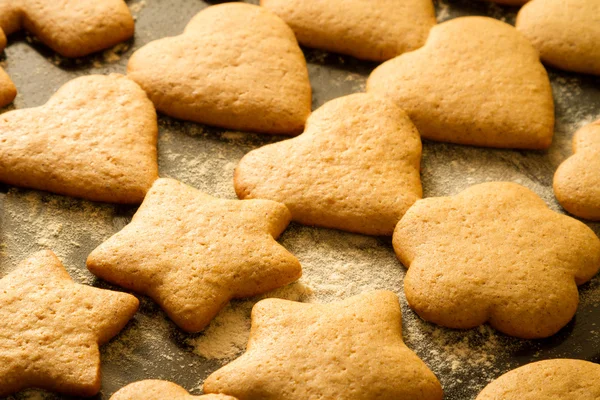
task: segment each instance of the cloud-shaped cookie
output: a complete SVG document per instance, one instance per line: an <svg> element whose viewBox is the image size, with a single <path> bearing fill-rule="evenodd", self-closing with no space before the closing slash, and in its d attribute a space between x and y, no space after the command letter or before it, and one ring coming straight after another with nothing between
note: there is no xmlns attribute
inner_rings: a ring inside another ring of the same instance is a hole
<svg viewBox="0 0 600 400"><path fill-rule="evenodd" d="M27 187L97 201L121 203L140 203L153 182L158 178L157 149L158 130L156 112L142 89L134 82L123 76L114 74L109 76L93 75L74 79L58 90L44 106L11 111L0 115L0 181L13 185Z"/></svg>
<svg viewBox="0 0 600 400"><path fill-rule="evenodd" d="M596 0L532 0L521 9L518 15L516 25L517 29L525 35L539 51L542 61L547 64L565 70L590 74L600 75L600 1Z"/></svg>
<svg viewBox="0 0 600 400"><path fill-rule="evenodd" d="M438 25L433 28L425 46L413 52L406 53L383 64L374 70L367 83L367 91L388 96L406 111L417 127L423 138L440 141L488 147L545 149L549 147L552 141L554 123L554 108L551 88L547 73L540 62L538 53L528 41L513 27L495 19L483 17L461 17Z"/></svg>
<svg viewBox="0 0 600 400"><path fill-rule="evenodd" d="M581 128L575 135L573 142L573 150L575 154L560 165L554 176L554 192L560 204L569 212L579 217L591 220L600 220L600 120Z"/></svg>
<svg viewBox="0 0 600 400"><path fill-rule="evenodd" d="M514 183L496 182L473 186L455 196L423 199L408 210L394 232L393 245L399 258L408 269L404 283L405 293L410 306L424 319L446 327L463 329L472 328L486 323L506 334L523 338L542 338L554 334L569 322L575 314L578 303L578 285L585 283L595 275L600 267L600 241L589 227L573 218L554 212L532 191Z"/></svg>
<svg viewBox="0 0 600 400"><path fill-rule="evenodd" d="M45 44L61 55L68 57L80 57L112 46L133 36L134 30L134 20L124 0L63 0L59 1L51 0L0 0L0 27L7 35L24 28L34 34Z"/></svg>
<svg viewBox="0 0 600 400"><path fill-rule="evenodd" d="M12 102L16 96L17 92L15 86L9 77L4 70L0 67L0 107L4 107ZM6 38L4 34L0 28L0 52L3 51L6 46Z"/></svg>
<svg viewBox="0 0 600 400"><path fill-rule="evenodd" d="M199 396L190 395L185 389L178 385L167 381L155 380L145 380L132 383L124 387L111 396L110 400L199 400L237 400L230 396L218 394L211 394Z"/></svg>
<svg viewBox="0 0 600 400"><path fill-rule="evenodd" d="M503 375L488 385L478 396L475 400L600 400L600 365L588 361L568 359L552 359L531 363L513 370Z"/></svg>
<svg viewBox="0 0 600 400"><path fill-rule="evenodd" d="M296 138L265 146L249 153L242 159L236 169L234 181L236 192L240 198L264 198L284 203L290 210L295 221L310 225L315 225L375 235L391 235L396 224L409 207L422 196L420 177L421 144L418 132L404 112L387 99L368 94L354 94L328 102L313 113L307 122L306 131Z"/></svg>
<svg viewBox="0 0 600 400"><path fill-rule="evenodd" d="M261 0L261 5L269 9L278 15L292 28L301 44L312 47L350 55L362 59L377 61L384 61L408 51L415 50L424 44L431 28L436 24L435 11L431 0L379 0L375 8L371 0L356 0L349 2L345 0L312 1L300 0Z"/></svg>
<svg viewBox="0 0 600 400"><path fill-rule="evenodd" d="M206 8L192 19L182 35L154 41L134 53L128 63L128 75L142 86L159 111L174 117L226 128L280 134L295 134L300 133L311 110L311 89L305 60L292 31L279 17L264 8L244 3L228 3Z"/></svg>

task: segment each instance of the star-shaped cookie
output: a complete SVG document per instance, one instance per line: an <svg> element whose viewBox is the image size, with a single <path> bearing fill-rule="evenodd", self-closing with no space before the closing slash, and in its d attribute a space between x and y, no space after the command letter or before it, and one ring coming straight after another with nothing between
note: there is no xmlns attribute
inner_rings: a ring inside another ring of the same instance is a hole
<svg viewBox="0 0 600 400"><path fill-rule="evenodd" d="M0 0L0 29L8 35L24 28L31 32L45 44L61 55L68 57L81 57L112 46L133 36L134 30L134 20L124 0L63 0L59 1L49 0Z"/></svg>
<svg viewBox="0 0 600 400"><path fill-rule="evenodd" d="M178 385L167 381L155 380L145 380L132 383L124 387L111 396L110 400L199 400L237 400L233 397L219 394L211 394L199 396L190 395L185 389Z"/></svg>
<svg viewBox="0 0 600 400"><path fill-rule="evenodd" d="M506 334L522 338L543 338L554 334L567 324L575 314L578 304L578 285L585 283L595 275L600 267L600 241L589 227L573 218L551 211L540 197L525 187L509 182L492 182L473 186L455 196L424 199L416 202L398 224L393 237L393 246L399 258L408 269L404 282L404 289L409 304L423 319L451 328L468 329L487 323Z"/></svg>
<svg viewBox="0 0 600 400"><path fill-rule="evenodd" d="M87 259L88 269L97 276L126 288L148 295L159 303L173 321L186 332L201 331L230 299L248 297L260 294L295 281L301 276L301 267L297 259L274 240L287 228L291 215L283 204L267 200L250 200L246 201L217 199L172 179L159 179L154 184L130 224L92 252Z"/></svg>
<svg viewBox="0 0 600 400"><path fill-rule="evenodd" d="M16 96L17 92L15 86L9 77L4 70L0 67L0 107L4 107L12 102ZM6 46L6 38L3 31L0 28L0 52L3 51Z"/></svg>
<svg viewBox="0 0 600 400"><path fill-rule="evenodd" d="M5 396L27 388L34 387L77 396L92 396L100 390L100 357L98 345L106 342L118 333L135 313L138 307L138 300L130 294L99 289L74 283L56 256L50 251L42 251L35 254L18 266L16 270L0 280L0 396Z"/></svg>
<svg viewBox="0 0 600 400"><path fill-rule="evenodd" d="M247 400L307 400L326 399L349 400L437 400L442 398L442 389L436 377L418 357L403 343L402 334L401 310L396 294L386 291L364 293L337 303L325 304L306 304L277 299L268 299L257 302L252 311L252 327L246 353L236 360L215 372L205 380L204 393L223 393Z"/></svg>
<svg viewBox="0 0 600 400"><path fill-rule="evenodd" d="M0 116L0 182L98 201L121 203L140 203L154 180L158 178L157 147L158 130L156 113L152 104L143 91L136 83L121 75L113 74L107 76L93 75L77 78L67 83L56 92L46 104L40 107L10 111Z"/></svg>
<svg viewBox="0 0 600 400"><path fill-rule="evenodd" d="M580 129L575 135L573 141L573 150L575 154L560 165L554 176L554 192L559 202L568 212L582 218L600 221L600 120Z"/></svg>
<svg viewBox="0 0 600 400"><path fill-rule="evenodd" d="M391 235L400 218L414 202L422 197L420 177L421 143L419 133L406 114L391 101L381 97L363 93L343 97L330 101L314 112L308 120L305 132L296 138L265 146L250 152L242 159L236 169L234 181L236 192L240 198L264 198L284 203L291 211L293 220L310 225L316 225L373 235Z"/></svg>

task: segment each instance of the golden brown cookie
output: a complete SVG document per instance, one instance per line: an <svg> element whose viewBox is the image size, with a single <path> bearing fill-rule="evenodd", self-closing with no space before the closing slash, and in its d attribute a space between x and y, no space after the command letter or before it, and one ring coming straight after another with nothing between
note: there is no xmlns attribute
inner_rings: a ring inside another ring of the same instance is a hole
<svg viewBox="0 0 600 400"><path fill-rule="evenodd" d="M600 119L594 123L585 126L576 133L573 140L573 150L575 154L560 165L555 174L553 187L556 197L561 205L569 212L579 217L591 220L600 220Z"/></svg>
<svg viewBox="0 0 600 400"><path fill-rule="evenodd" d="M516 29L505 23L488 17L461 17L439 24L433 28L425 46L419 50L401 55L383 64L374 70L367 83L367 91L388 96L406 111L417 127L423 138L454 143L489 147L547 149L552 141L554 122L554 110L552 93L548 76L535 49Z"/></svg>
<svg viewBox="0 0 600 400"><path fill-rule="evenodd" d="M275 241L290 222L290 213L283 204L265 200L242 201L217 199L172 179L160 179L155 182L129 225L101 245L90 254L87 261L88 269L97 276L124 287L147 295L154 299L177 325L188 332L201 331L230 299L254 296L293 282L301 276L301 266L296 258Z"/></svg>
<svg viewBox="0 0 600 400"><path fill-rule="evenodd" d="M16 88L11 80L4 70L0 66L0 107L3 107L9 104L13 101L17 94ZM6 38L1 28L0 30L0 52L3 51L6 46Z"/></svg>
<svg viewBox="0 0 600 400"><path fill-rule="evenodd" d="M516 24L517 29L527 37L539 51L542 61L551 66L570 71L591 74L600 75L600 1L596 0L532 0L519 11Z"/></svg>
<svg viewBox="0 0 600 400"><path fill-rule="evenodd" d="M246 353L236 360L215 372L206 379L204 386L205 393L223 393L247 400L291 400L324 399L351 400L442 400L442 389L436 377L427 367L403 342L401 312L398 298L393 292L377 291L362 294L337 303L325 304L307 304L277 299L268 299L257 302L252 311L252 327Z"/></svg>
<svg viewBox="0 0 600 400"><path fill-rule="evenodd" d="M45 44L61 55L68 57L81 57L112 46L132 37L134 32L134 20L124 0L12 0L0 0L0 27L7 35L24 28L36 36Z"/></svg>
<svg viewBox="0 0 600 400"><path fill-rule="evenodd" d="M174 117L226 128L280 134L295 134L300 133L311 110L311 89L305 60L292 31L281 19L266 9L254 5L239 3L227 3L206 8L194 17L181 35L157 40L141 48L132 55L128 65L128 75L142 86L159 111Z"/></svg>
<svg viewBox="0 0 600 400"><path fill-rule="evenodd" d="M138 307L138 299L128 294L100 289L74 283L57 257L50 251L40 251L20 264L17 269L0 280L0 362L0 396L5 396L23 389L34 387L76 396L92 396L98 392L101 386L99 345L105 343L119 332L134 315Z"/></svg>
<svg viewBox="0 0 600 400"><path fill-rule="evenodd" d="M10 111L0 116L0 181L13 185L27 187L97 201L120 203L140 203L153 182L158 176L157 153L156 147L158 130L156 113L152 104L137 84L123 76L114 74L107 76L95 75L78 78L67 83L42 107Z"/></svg>
<svg viewBox="0 0 600 400"><path fill-rule="evenodd" d="M355 94L330 101L313 113L308 120L305 132L296 138L265 146L249 153L242 159L235 172L235 188L239 198L264 198L284 203L291 211L293 220L306 224L334 228L367 234L391 235L399 219L414 202L422 196L420 177L421 144L418 132L406 114L391 101L381 97L364 94Z"/></svg>
<svg viewBox="0 0 600 400"><path fill-rule="evenodd" d="M600 241L589 227L573 218L551 211L540 197L525 187L509 182L495 182L476 185L452 197L430 198L418 201L409 209L396 228L393 239L393 246L399 258L408 269L404 283L404 289L409 304L423 319L449 328L468 329L487 323L505 334L522 338L543 338L554 334L571 320L578 306L578 285L585 283L595 275L600 267Z"/></svg>
<svg viewBox="0 0 600 400"><path fill-rule="evenodd" d="M194 396L189 394L185 389L178 385L167 381L155 380L145 380L132 383L124 387L111 396L110 400L199 400L237 400L234 398L226 395L216 394L212 394L200 396Z"/></svg>
<svg viewBox="0 0 600 400"><path fill-rule="evenodd" d="M338 0L316 1L294 0L261 0L260 4L281 17L293 30L299 42L306 46L350 55L362 59L377 61L384 61L408 51L415 50L424 44L431 28L436 24L435 10L431 0L379 0L375 8L371 0Z"/></svg>
<svg viewBox="0 0 600 400"><path fill-rule="evenodd" d="M600 365L587 361L567 359L555 359L531 363L506 373L488 385L475 400L596 400L600 399Z"/></svg>

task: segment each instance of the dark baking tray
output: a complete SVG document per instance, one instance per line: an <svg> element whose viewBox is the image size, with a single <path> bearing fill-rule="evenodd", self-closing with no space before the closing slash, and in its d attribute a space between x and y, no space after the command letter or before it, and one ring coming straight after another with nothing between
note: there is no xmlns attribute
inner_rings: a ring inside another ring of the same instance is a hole
<svg viewBox="0 0 600 400"><path fill-rule="evenodd" d="M422 321L407 307L402 291L403 268L394 256L389 238L375 238L291 224L280 241L299 257L304 267L304 284L287 289L297 297L306 297L306 287L313 289L312 301L328 301L376 288L395 290L400 296L403 308L405 340L441 379L447 400L472 399L486 383L508 370L531 361L557 357L570 357L600 362L600 277L580 287L581 303L575 319L558 334L546 340L524 341L503 336L486 327L463 332L439 328ZM600 79L549 69L555 96L557 120L554 144L548 152L495 150L428 142L424 143L422 180L426 196L451 195L475 183L493 180L509 180L521 183L537 192L557 211L561 210L554 199L551 187L553 173L560 162L570 154L570 140L575 128L600 117ZM40 248L51 248L59 254L74 279L100 287L121 290L91 277L85 268L85 258L92 249L127 223L136 208L88 202L0 185L0 275L7 273L22 259ZM82 59L67 60L57 56L25 33L11 35L3 64L20 91L16 101L5 110L42 105L56 89L72 78L88 74L125 73L127 59L134 50L154 39L181 33L188 20L210 3L197 0L131 0L129 4L137 18L136 36L133 40L112 50ZM228 360L206 358L194 353L189 339L204 339L206 344L228 330L229 319L220 317L209 336L184 334L165 318L165 314L149 299L141 298L141 309L120 335L102 348L103 389L96 399L105 399L125 384L147 378L167 379L178 383L195 393L201 393L201 384L205 377ZM250 149L285 138L263 135L229 132L160 116L159 162L161 175L176 178L214 195L233 198L232 171L238 160ZM313 109L331 99L364 89L365 80L375 64L316 50L305 49L313 90ZM486 15L512 23L518 10L473 0L439 0L436 4L439 21L462 15ZM236 301L227 309L230 314L245 317L231 326L243 335L252 301ZM67 398L35 391L27 391L8 398L12 399ZM600 224L587 223L599 235Z"/></svg>

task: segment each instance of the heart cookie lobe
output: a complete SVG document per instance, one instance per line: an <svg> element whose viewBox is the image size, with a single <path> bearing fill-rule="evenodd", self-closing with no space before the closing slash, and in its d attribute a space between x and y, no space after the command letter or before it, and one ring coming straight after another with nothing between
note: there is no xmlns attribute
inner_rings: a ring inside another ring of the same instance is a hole
<svg viewBox="0 0 600 400"><path fill-rule="evenodd" d="M291 0L261 0L261 5L269 9L282 18L293 30L300 43L306 46L350 55L360 59L375 61L384 61L408 51L415 50L424 44L431 28L436 24L435 11L431 0L379 0L375 8L370 0L339 0L317 1Z"/></svg>
<svg viewBox="0 0 600 400"><path fill-rule="evenodd" d="M153 106L141 88L134 82L121 75L114 74L107 76L95 75L78 78L69 82L57 91L46 104L41 107L11 111L0 115L0 181L13 185L31 188L96 201L120 203L140 203L153 182L158 178L157 149L158 130L156 113Z"/></svg>
<svg viewBox="0 0 600 400"><path fill-rule="evenodd" d="M177 118L231 129L278 134L295 134L300 133L311 110L311 91L306 62L292 31L279 17L264 8L244 3L227 3L206 8L194 17L181 35L154 41L135 52L128 63L128 76L140 84L160 112Z"/></svg>
<svg viewBox="0 0 600 400"><path fill-rule="evenodd" d="M314 112L308 120L305 132L296 138L265 146L249 153L241 160L235 171L234 183L237 195L242 199L264 198L284 203L291 211L293 220L308 225L314 225L373 235L391 235L395 226L407 209L422 196L420 177L421 144L418 131L404 112L391 101L381 97L365 93L355 94L330 101Z"/></svg>
<svg viewBox="0 0 600 400"><path fill-rule="evenodd" d="M539 52L542 61L548 65L569 71L589 74L600 75L600 2L596 0L532 0L521 9L517 17L516 28L528 38Z"/></svg>
<svg viewBox="0 0 600 400"><path fill-rule="evenodd" d="M468 145L503 148L546 149L551 145L554 125L554 108L551 88L547 73L539 60L538 53L524 36L511 26L495 19L484 17L461 17L438 25L433 28L425 46L413 52L406 53L383 64L374 70L367 83L367 91L388 96L406 111L425 139Z"/></svg>

